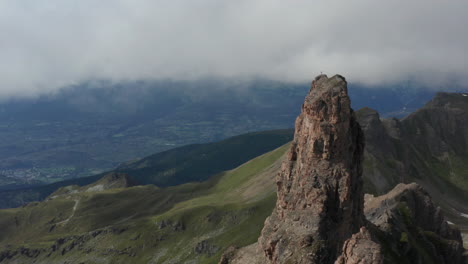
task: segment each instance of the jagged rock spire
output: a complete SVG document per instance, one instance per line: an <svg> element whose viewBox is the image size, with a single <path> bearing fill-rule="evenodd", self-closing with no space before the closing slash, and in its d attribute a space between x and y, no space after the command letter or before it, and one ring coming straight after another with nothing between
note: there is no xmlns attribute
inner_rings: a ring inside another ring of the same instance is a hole
<svg viewBox="0 0 468 264"><path fill-rule="evenodd" d="M287 156L277 177L278 199L272 214L266 221L258 243L239 249L232 248L223 255L220 264L265 264L270 263L319 264L381 264L385 262L398 263L467 263L460 232L447 224L438 208L433 205L429 196L416 184L398 186L388 194L368 200L366 207L366 221L363 210L362 167L364 143L363 134L351 108L345 78L338 75L329 78L325 75L319 75L314 81L302 107L302 112L296 121L295 137Z"/></svg>
<svg viewBox="0 0 468 264"><path fill-rule="evenodd" d="M362 182L361 176L364 141L363 134L350 107L350 100L347 93L347 84L345 78L339 75L329 78L325 75L320 75L315 79L302 107L302 112L296 121L294 140L277 178L278 196L276 208L265 224L259 243L267 259L272 263L327 263L333 263L340 252L344 241L358 231L364 220Z"/></svg>

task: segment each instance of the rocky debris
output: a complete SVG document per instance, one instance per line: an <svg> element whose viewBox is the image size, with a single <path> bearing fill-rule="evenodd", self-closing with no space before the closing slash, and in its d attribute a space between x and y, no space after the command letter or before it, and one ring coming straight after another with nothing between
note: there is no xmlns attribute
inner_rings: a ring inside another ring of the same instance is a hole
<svg viewBox="0 0 468 264"><path fill-rule="evenodd" d="M18 251L14 250L5 250L1 252L0 253L0 262L3 262L5 260L9 260L15 257L18 253Z"/></svg>
<svg viewBox="0 0 468 264"><path fill-rule="evenodd" d="M22 247L15 249L11 249L0 252L0 263L8 260L8 262L18 256L25 256L32 259L37 258L40 254L44 252L44 250L40 249Z"/></svg>
<svg viewBox="0 0 468 264"><path fill-rule="evenodd" d="M181 221L179 220L174 222L170 220L163 220L157 224L160 230L161 229L165 229L166 227L170 227L172 230L177 231L183 231L186 229L185 224Z"/></svg>
<svg viewBox="0 0 468 264"><path fill-rule="evenodd" d="M207 254L205 255L211 256L215 255L220 249L220 247L212 244L207 240L204 240L198 243L197 244L194 250L196 254Z"/></svg>
<svg viewBox="0 0 468 264"><path fill-rule="evenodd" d="M178 221L176 222L172 225L172 229L175 231L184 231L186 229L185 225L182 221Z"/></svg>
<svg viewBox="0 0 468 264"><path fill-rule="evenodd" d="M52 257L53 254L58 254L63 256L73 251L80 251L87 254L95 250L94 248L86 247L86 243L99 236L106 235L118 235L128 230L128 227L109 227L106 228L95 230L82 235L76 235L58 238L49 248L43 248L39 249L33 248L29 248L25 246L15 249L9 249L0 252L0 263L6 260L12 261L12 259L23 257L33 260L38 258L42 253L45 258ZM122 250L108 249L107 252L100 252L104 254L124 255L135 256L135 254L131 249L127 248Z"/></svg>
<svg viewBox="0 0 468 264"><path fill-rule="evenodd" d="M168 220L162 220L161 222L157 223L157 224L159 228L159 229L163 229L167 227L169 224L170 226L170 221Z"/></svg>

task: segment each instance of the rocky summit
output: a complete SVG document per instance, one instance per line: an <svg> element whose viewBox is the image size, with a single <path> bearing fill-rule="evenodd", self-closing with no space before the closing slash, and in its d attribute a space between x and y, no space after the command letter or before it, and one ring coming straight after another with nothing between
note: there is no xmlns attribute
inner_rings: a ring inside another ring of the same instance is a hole
<svg viewBox="0 0 468 264"><path fill-rule="evenodd" d="M301 115L297 118L294 142L277 178L278 194L277 205L271 217L267 220L259 242L266 258L273 263L283 263L291 259L300 262L330 263L340 252L343 242L359 229L363 222L363 203L361 169L364 144L363 134L351 111L345 78L338 75L330 78L322 74L314 80L311 89L304 102Z"/></svg>
<svg viewBox="0 0 468 264"><path fill-rule="evenodd" d="M399 185L388 194L378 197L369 196L365 215L362 175L364 144L364 136L351 108L345 78L337 74L330 78L325 75L316 77L302 107L302 112L296 120L294 140L277 176L277 202L272 214L265 222L264 227L257 243L240 249L230 248L223 256L220 263L334 263L338 264L367 263L465 263L464 254L460 233L457 229L451 228L444 219L440 209L433 205L430 196L417 184Z"/></svg>

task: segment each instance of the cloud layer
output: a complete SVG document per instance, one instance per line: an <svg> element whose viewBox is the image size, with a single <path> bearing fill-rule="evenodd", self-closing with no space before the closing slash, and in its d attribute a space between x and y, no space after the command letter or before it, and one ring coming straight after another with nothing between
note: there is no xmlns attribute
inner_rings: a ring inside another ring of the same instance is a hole
<svg viewBox="0 0 468 264"><path fill-rule="evenodd" d="M456 83L462 85L468 84L468 37L466 33L468 2L463 0L389 1L361 0L350 1L218 0L67 0L25 1L6 0L0 2L0 96L37 94L89 80L102 79L114 81L169 78L180 80L203 78L246 78L257 77L288 81L308 81L321 71L328 74L341 73L351 81L372 85L410 80L434 86Z"/></svg>

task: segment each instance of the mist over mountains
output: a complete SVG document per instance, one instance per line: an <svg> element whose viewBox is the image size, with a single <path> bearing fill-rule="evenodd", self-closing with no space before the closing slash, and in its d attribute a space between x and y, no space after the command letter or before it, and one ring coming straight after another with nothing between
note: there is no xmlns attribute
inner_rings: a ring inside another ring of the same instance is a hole
<svg viewBox="0 0 468 264"><path fill-rule="evenodd" d="M307 2L303 1L259 0L222 1L206 0L194 2L189 1L107 0L98 2L85 0L74 3L58 0L49 0L45 2L2 1L0 5L0 29L9 37L3 37L0 53L3 62L0 66L0 97L39 95L91 80L131 81L172 79L181 80L197 80L205 78L232 78L237 79L262 78L284 81L303 82L319 72L330 73L339 72L358 83L370 85L385 84L410 80L433 87L444 86L467 85L467 54L468 38L463 33L468 22L465 11L468 7L466 1L458 0L443 2L432 0L421 2L394 1L390 2L377 2L370 0L336 4L328 1Z"/></svg>
<svg viewBox="0 0 468 264"><path fill-rule="evenodd" d="M236 264L468 264L468 37L466 33L468 0L385 1L363 0L348 1L220 0L60 0L28 1L0 0L0 246L0 263L62 264L67 263Z"/></svg>
<svg viewBox="0 0 468 264"><path fill-rule="evenodd" d="M354 263L352 259L377 258L377 263L415 263L427 261L437 263L462 263L466 255L461 236L466 236L466 157L466 126L468 95L463 93L439 93L430 102L404 119L381 119L375 110L364 108L355 112L351 110L344 77L336 76L329 79L323 75L316 78L331 84L309 92L296 125L295 140L252 160L258 154L288 142L293 136L291 130L251 133L215 143L181 147L127 163L108 173L27 189L0 192L5 208L30 202L19 208L0 210L0 226L5 232L0 233L0 262L43 263L60 263L64 261L118 263L193 263L253 263L237 260L264 255L271 260L290 257L308 259L311 255L315 263L325 258L330 264L342 250L326 237L337 233L345 240L339 263ZM280 216L292 219L283 228L304 226L277 239L268 235L272 229L265 225L267 216L278 207L291 211ZM338 215L358 216L360 228L304 232L305 228L328 228L336 223L347 224L346 218ZM346 203L311 195L304 199L300 192L307 189L323 196L354 199L357 206L350 210ZM295 173L292 184L275 176L284 174L288 169ZM352 174L337 172L339 168L346 169L343 164L355 167ZM391 192L380 196L364 195L362 187L373 194L383 193L396 186ZM298 255L284 254L285 241ZM333 188L333 184L355 184L349 188ZM266 249L256 254L256 240ZM357 159L340 159L356 152ZM326 221L315 221L312 216L325 217ZM274 207L277 186L279 206ZM328 119L312 118L306 116L319 115ZM338 168L330 171L327 162ZM313 211L313 205L325 208ZM353 134L346 130L346 126L353 128ZM316 142L302 143L306 138ZM414 181L420 184L399 184ZM302 149L302 156L294 154ZM309 170L317 176L310 177ZM349 181L345 177L357 178ZM359 215L352 212L359 209Z"/></svg>
<svg viewBox="0 0 468 264"><path fill-rule="evenodd" d="M206 80L194 82L171 81L114 83L106 82L91 82L39 97L10 99L0 104L0 134L4 140L0 144L0 174L18 180L17 184L32 184L49 183L59 180L95 174L112 168L123 162L186 144L210 142L249 132L293 127L294 118L299 112L303 96L309 88L309 83L298 84L261 80L247 82L222 80ZM409 89L405 85L370 89L355 84L350 91L355 108L370 106L380 111L383 116L404 116L420 106L435 94L429 89Z"/></svg>

